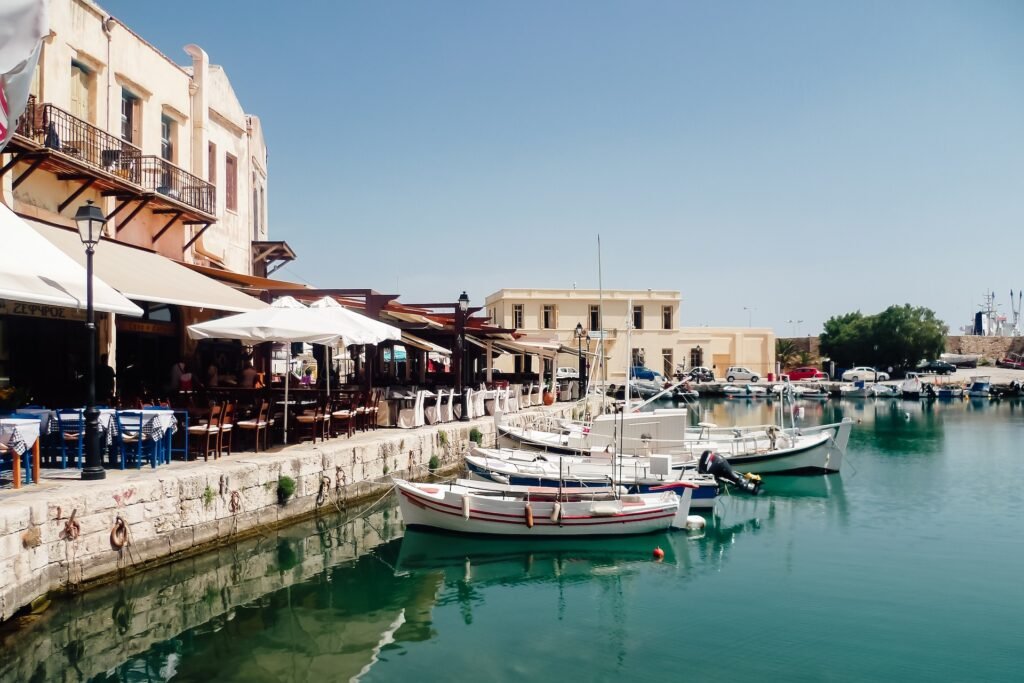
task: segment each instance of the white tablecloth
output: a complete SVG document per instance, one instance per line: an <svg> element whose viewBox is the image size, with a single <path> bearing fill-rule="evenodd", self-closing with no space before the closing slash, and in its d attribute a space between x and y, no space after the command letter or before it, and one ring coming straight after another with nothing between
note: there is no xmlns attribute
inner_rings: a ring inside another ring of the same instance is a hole
<svg viewBox="0 0 1024 683"><path fill-rule="evenodd" d="M39 438L40 430L40 423L38 419L30 417L31 418L8 418L0 419L0 442L7 446L19 456L31 448Z"/></svg>

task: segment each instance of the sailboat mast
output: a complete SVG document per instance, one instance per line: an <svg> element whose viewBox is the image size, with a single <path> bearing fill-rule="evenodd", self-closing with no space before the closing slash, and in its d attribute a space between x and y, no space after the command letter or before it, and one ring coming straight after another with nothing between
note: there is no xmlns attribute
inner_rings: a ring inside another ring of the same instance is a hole
<svg viewBox="0 0 1024 683"><path fill-rule="evenodd" d="M600 234L597 235L598 253L599 302L599 310L598 314L599 330L600 335L598 348L599 352L599 360L602 370L603 387L601 393L602 398L601 405L601 413L605 413L605 399L608 383L605 347L605 330L603 322L603 287L601 245Z"/></svg>

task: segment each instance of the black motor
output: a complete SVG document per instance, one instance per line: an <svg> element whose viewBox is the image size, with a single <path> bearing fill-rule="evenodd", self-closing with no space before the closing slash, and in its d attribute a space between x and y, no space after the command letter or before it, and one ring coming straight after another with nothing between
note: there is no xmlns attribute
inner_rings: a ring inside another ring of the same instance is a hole
<svg viewBox="0 0 1024 683"><path fill-rule="evenodd" d="M749 474L741 476L736 473L724 457L710 450L706 450L701 455L698 461L697 469L699 473L713 475L717 480L727 482L753 495L758 495L762 482L760 476Z"/></svg>

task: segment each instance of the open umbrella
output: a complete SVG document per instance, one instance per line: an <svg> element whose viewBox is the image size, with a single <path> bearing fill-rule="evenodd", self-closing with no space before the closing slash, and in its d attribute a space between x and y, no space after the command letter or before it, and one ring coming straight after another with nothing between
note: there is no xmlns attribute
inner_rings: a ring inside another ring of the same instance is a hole
<svg viewBox="0 0 1024 683"><path fill-rule="evenodd" d="M374 345L389 340L401 340L401 333L399 329L343 307L333 297L325 296L310 304L310 308L318 310L339 331L346 345L362 345L369 344ZM330 386L330 346L327 350L327 391L329 396Z"/></svg>
<svg viewBox="0 0 1024 683"><path fill-rule="evenodd" d="M338 324L322 314L321 310L309 308L292 297L286 296L276 300L267 308L251 311L192 325L188 329L189 336L194 339L236 339L248 344L255 344L267 342L301 342L323 344L331 344L342 336ZM284 439L287 444L288 397L290 368L286 367L285 388Z"/></svg>

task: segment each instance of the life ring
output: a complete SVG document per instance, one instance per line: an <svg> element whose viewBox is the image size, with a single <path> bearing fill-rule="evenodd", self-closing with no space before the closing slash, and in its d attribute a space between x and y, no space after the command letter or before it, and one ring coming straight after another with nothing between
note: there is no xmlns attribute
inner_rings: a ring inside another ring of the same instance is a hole
<svg viewBox="0 0 1024 683"><path fill-rule="evenodd" d="M119 550L129 543L128 532L127 526L123 518L118 516L112 529L110 535L110 544L115 550Z"/></svg>

